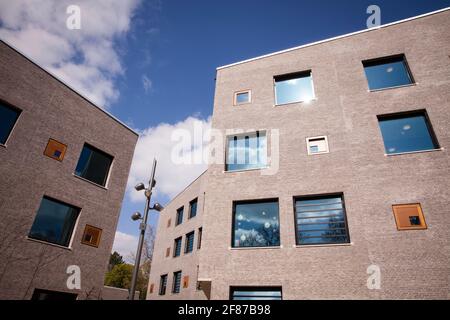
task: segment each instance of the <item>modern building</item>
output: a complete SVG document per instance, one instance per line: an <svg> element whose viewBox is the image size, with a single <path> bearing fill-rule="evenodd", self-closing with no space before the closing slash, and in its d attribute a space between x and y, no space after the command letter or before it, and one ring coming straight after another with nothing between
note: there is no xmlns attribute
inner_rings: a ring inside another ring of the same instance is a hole
<svg viewBox="0 0 450 320"><path fill-rule="evenodd" d="M408 299L450 299L450 155L450 8L378 27L258 57L218 68L212 126L223 134L224 161L210 163L207 172L174 199L161 214L150 280L148 299ZM197 216L188 220L189 204L198 198ZM201 227L201 250L197 238Z"/></svg>
<svg viewBox="0 0 450 320"><path fill-rule="evenodd" d="M54 77L6 43L1 41L0 46L0 276L0 299L97 299L102 297L103 282L111 251L128 175L138 135L132 130Z"/></svg>

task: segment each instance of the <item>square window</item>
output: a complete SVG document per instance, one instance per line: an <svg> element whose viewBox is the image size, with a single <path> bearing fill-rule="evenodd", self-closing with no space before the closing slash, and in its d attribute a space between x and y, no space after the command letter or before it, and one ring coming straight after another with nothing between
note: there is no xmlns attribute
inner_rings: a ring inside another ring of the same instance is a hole
<svg viewBox="0 0 450 320"><path fill-rule="evenodd" d="M226 171L234 171L265 168L267 165L267 149L266 136L265 132L258 132L246 134L230 136L227 138L226 163Z"/></svg>
<svg viewBox="0 0 450 320"><path fill-rule="evenodd" d="M178 209L176 215L176 219L175 226L180 225L182 222L183 221L184 207L182 207Z"/></svg>
<svg viewBox="0 0 450 320"><path fill-rule="evenodd" d="M14 127L21 112L20 110L7 104L0 101L0 144L5 145L8 138Z"/></svg>
<svg viewBox="0 0 450 320"><path fill-rule="evenodd" d="M327 136L322 136L320 137L316 137L308 138L306 139L307 143L307 147L308 155L320 154L327 153L329 152Z"/></svg>
<svg viewBox="0 0 450 320"><path fill-rule="evenodd" d="M90 225L86 225L81 243L87 245L92 246L98 248L100 241L102 230L102 229Z"/></svg>
<svg viewBox="0 0 450 320"><path fill-rule="evenodd" d="M230 299L233 300L282 300L282 287L230 287Z"/></svg>
<svg viewBox="0 0 450 320"><path fill-rule="evenodd" d="M179 293L180 293L181 282L182 272L180 271L173 273L173 280L172 293L176 294Z"/></svg>
<svg viewBox="0 0 450 320"><path fill-rule="evenodd" d="M194 246L195 232L193 231L186 235L185 252L186 253L191 253L193 250Z"/></svg>
<svg viewBox="0 0 450 320"><path fill-rule="evenodd" d="M430 124L426 111L413 111L415 112L410 112L391 115L378 116L379 125L383 137L386 153L391 154L439 149L439 145Z"/></svg>
<svg viewBox="0 0 450 320"><path fill-rule="evenodd" d="M278 76L274 76L275 88L275 101L276 105L280 105L299 102L307 102L313 100L315 96L312 78L311 71L302 72Z"/></svg>
<svg viewBox="0 0 450 320"><path fill-rule="evenodd" d="M333 244L344 243L350 243L349 237L344 203L342 195L327 196L304 197L296 198L295 203L296 233L296 239L297 245Z"/></svg>
<svg viewBox="0 0 450 320"><path fill-rule="evenodd" d="M407 204L403 205L393 205L393 211L398 230L414 230L427 229L427 226L424 217L422 209L420 204Z"/></svg>
<svg viewBox="0 0 450 320"><path fill-rule="evenodd" d="M404 55L388 57L363 62L365 72L368 82L370 90L376 90L397 87L412 84L414 81L410 72L406 59Z"/></svg>
<svg viewBox="0 0 450 320"><path fill-rule="evenodd" d="M234 96L234 106L244 104L251 103L251 91L249 90L244 91L236 92Z"/></svg>
<svg viewBox="0 0 450 320"><path fill-rule="evenodd" d="M79 176L101 186L105 186L106 184L109 172L113 159L113 157L87 144L85 144L83 148L75 171L75 175Z"/></svg>
<svg viewBox="0 0 450 320"><path fill-rule="evenodd" d="M39 209L29 233L29 237L35 239L68 247L70 243L71 237L78 217L81 209L75 207L47 197L44 197L41 202Z"/></svg>
<svg viewBox="0 0 450 320"><path fill-rule="evenodd" d="M59 142L53 139L49 139L48 143L45 149L44 154L49 157L59 161L62 161L66 152L67 148L68 147L64 144Z"/></svg>
<svg viewBox="0 0 450 320"><path fill-rule="evenodd" d="M189 219L190 219L196 216L197 212L197 207L198 199L196 198L197 199L192 200L189 205Z"/></svg>
<svg viewBox="0 0 450 320"><path fill-rule="evenodd" d="M233 209L233 232L232 247L236 248L241 247L271 247L280 246L279 214L278 199L274 200L247 201L241 202L234 202Z"/></svg>

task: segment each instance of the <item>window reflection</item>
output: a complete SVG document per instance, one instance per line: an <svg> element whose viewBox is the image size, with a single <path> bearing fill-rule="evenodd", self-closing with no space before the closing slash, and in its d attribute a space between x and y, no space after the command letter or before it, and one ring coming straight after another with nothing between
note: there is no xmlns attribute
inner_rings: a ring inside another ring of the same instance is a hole
<svg viewBox="0 0 450 320"><path fill-rule="evenodd" d="M271 288L271 287L266 288L262 287L253 287L255 288L247 287L243 287L241 288L231 288L231 299L234 300L282 300L282 293L280 287L275 287Z"/></svg>
<svg viewBox="0 0 450 320"><path fill-rule="evenodd" d="M8 106L0 102L0 144L5 144L17 120L19 116L20 112L19 110Z"/></svg>
<svg viewBox="0 0 450 320"><path fill-rule="evenodd" d="M267 156L266 135L262 132L257 132L249 134L237 136L232 136L228 137L227 153L226 158L226 171L243 170L263 168L267 165Z"/></svg>
<svg viewBox="0 0 450 320"><path fill-rule="evenodd" d="M99 185L105 186L110 168L113 158L105 153L95 148L85 144L81 153L75 172L76 175L82 177Z"/></svg>
<svg viewBox="0 0 450 320"><path fill-rule="evenodd" d="M368 81L370 90L374 90L412 84L413 80L409 72L404 55L399 57L392 57L380 59L373 61L363 62L367 79Z"/></svg>
<svg viewBox="0 0 450 320"><path fill-rule="evenodd" d="M311 75L311 71L306 72L288 75L279 76L275 77L275 86L276 104L279 105L297 102L306 102L314 99L314 95L313 84Z"/></svg>

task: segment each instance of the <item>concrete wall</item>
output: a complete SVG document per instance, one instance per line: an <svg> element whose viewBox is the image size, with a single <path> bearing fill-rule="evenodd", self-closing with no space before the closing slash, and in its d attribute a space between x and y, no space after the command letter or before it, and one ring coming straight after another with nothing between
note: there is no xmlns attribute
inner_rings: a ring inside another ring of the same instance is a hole
<svg viewBox="0 0 450 320"><path fill-rule="evenodd" d="M0 299L29 299L36 288L60 291L68 291L66 284L67 277L66 268L70 265L78 265L81 269L81 290L75 290L80 299L100 294L113 242L132 157L137 139L137 135L83 98L2 42L0 48L0 99L23 110L5 146L0 146ZM69 249L32 240L27 237L44 194L82 209L76 225ZM73 174L85 141L114 157L106 189L77 178ZM49 137L68 145L64 160L60 162L43 155ZM86 223L103 229L98 249L80 243Z"/></svg>

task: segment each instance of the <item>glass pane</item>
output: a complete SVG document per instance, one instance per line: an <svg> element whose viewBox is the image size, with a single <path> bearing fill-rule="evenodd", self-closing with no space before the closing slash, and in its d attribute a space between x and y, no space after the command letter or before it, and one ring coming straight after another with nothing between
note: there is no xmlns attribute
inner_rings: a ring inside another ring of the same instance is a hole
<svg viewBox="0 0 450 320"><path fill-rule="evenodd" d="M334 204L326 204L320 205L320 204L316 206L317 205L303 206L297 206L297 211L300 212L318 211L321 210L333 210L342 209L342 203L336 203Z"/></svg>
<svg viewBox="0 0 450 320"><path fill-rule="evenodd" d="M344 215L342 214L343 215L331 216L333 217L317 218L311 218L303 219L298 218L297 221L298 224L315 224L324 223L326 224L340 222L345 221L344 219Z"/></svg>
<svg viewBox="0 0 450 320"><path fill-rule="evenodd" d="M10 134L10 133L14 126L20 113L19 111L9 107L5 105L0 102L0 144L5 144Z"/></svg>
<svg viewBox="0 0 450 320"><path fill-rule="evenodd" d="M276 102L277 105L297 102L308 101L312 100L314 97L311 74L304 76L300 76L293 78L287 79L275 80Z"/></svg>
<svg viewBox="0 0 450 320"><path fill-rule="evenodd" d="M299 212L297 208L297 216L299 219L302 218L316 217L333 216L343 216L343 211L342 209L336 210L313 211L303 212Z"/></svg>
<svg viewBox="0 0 450 320"><path fill-rule="evenodd" d="M278 202L273 202L235 204L234 229L233 247L253 247L276 246L280 245L279 223Z"/></svg>
<svg viewBox="0 0 450 320"><path fill-rule="evenodd" d="M425 116L423 115L414 115L388 119L381 119L379 122L385 146L386 153L389 154L425 150L429 150L438 148L432 137L428 128Z"/></svg>
<svg viewBox="0 0 450 320"><path fill-rule="evenodd" d="M85 145L80 156L75 172L75 174L88 180L100 185L105 186L107 178L112 161L112 157L106 154L96 150L86 145Z"/></svg>
<svg viewBox="0 0 450 320"><path fill-rule="evenodd" d="M342 236L346 236L346 230L344 229L327 229L329 230L311 231L299 231L298 236L302 238L305 237L329 237Z"/></svg>
<svg viewBox="0 0 450 320"><path fill-rule="evenodd" d="M299 245L303 245L322 244L331 244L348 243L349 241L347 236L335 236L335 237L328 238L330 237L310 238L300 238L299 236Z"/></svg>
<svg viewBox="0 0 450 320"><path fill-rule="evenodd" d="M403 58L397 58L395 59L390 59L387 63L386 61L370 63L365 66L365 72L368 80L369 86L371 90L393 87L410 84L412 83L412 81Z"/></svg>
<svg viewBox="0 0 450 320"><path fill-rule="evenodd" d="M190 217L192 218L196 216L197 210L197 201L193 201L192 203L191 201L190 210Z"/></svg>
<svg viewBox="0 0 450 320"><path fill-rule="evenodd" d="M65 246L69 246L70 239L79 213L79 209L47 198L43 198L28 237Z"/></svg>
<svg viewBox="0 0 450 320"><path fill-rule="evenodd" d="M242 92L244 93L240 93L236 94L236 103L238 104L245 103L249 102L250 98L249 92Z"/></svg>
<svg viewBox="0 0 450 320"><path fill-rule="evenodd" d="M310 224L301 224L299 227L299 228L301 232L308 231L323 230L329 228L335 229L338 228L345 228L346 226L344 221L340 222L331 222L327 224L328 223Z"/></svg>
<svg viewBox="0 0 450 320"><path fill-rule="evenodd" d="M253 291L249 290L250 291L240 289L235 291L232 294L232 300L281 300L282 298L281 291L279 290L257 290Z"/></svg>
<svg viewBox="0 0 450 320"><path fill-rule="evenodd" d="M307 200L301 200L297 201L297 206L305 206L314 205L329 204L338 203L342 202L341 197L331 197L329 198L322 198Z"/></svg>
<svg viewBox="0 0 450 320"><path fill-rule="evenodd" d="M265 167L267 158L266 138L265 134L252 134L250 135L230 137L228 140L227 161L227 171L238 170L255 169Z"/></svg>

